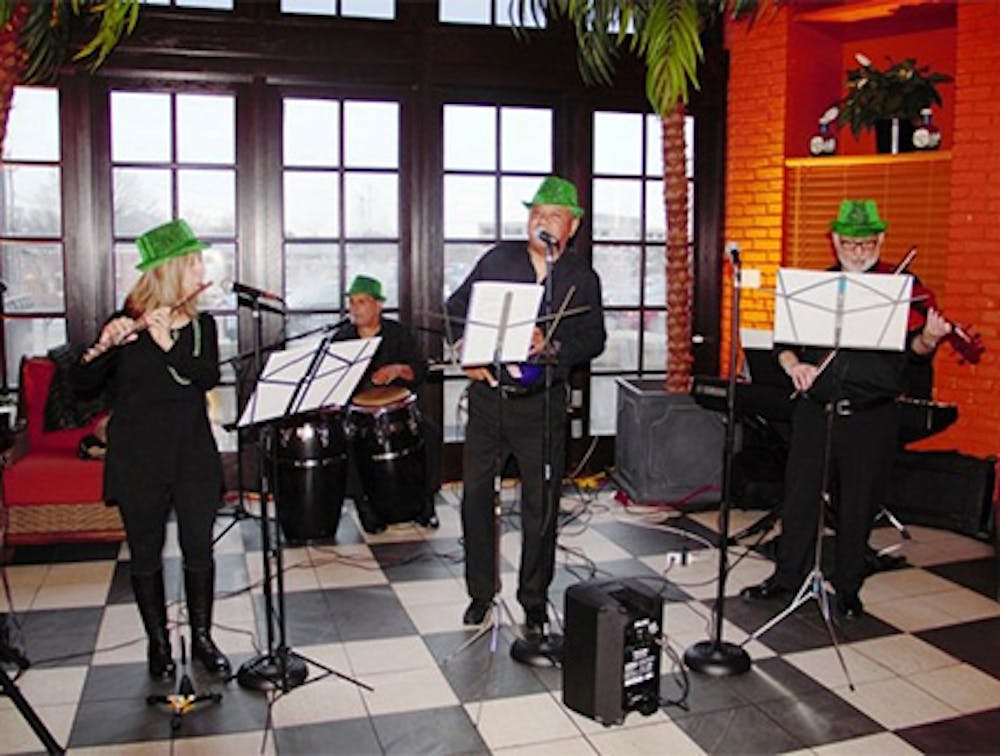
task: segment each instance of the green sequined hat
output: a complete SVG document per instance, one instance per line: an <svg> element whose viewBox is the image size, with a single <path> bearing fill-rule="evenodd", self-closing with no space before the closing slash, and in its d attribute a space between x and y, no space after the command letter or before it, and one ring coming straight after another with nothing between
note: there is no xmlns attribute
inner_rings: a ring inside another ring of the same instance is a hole
<svg viewBox="0 0 1000 756"><path fill-rule="evenodd" d="M138 270L145 273L171 259L200 251L212 245L199 241L187 223L181 219L176 219L147 231L137 238L135 243L140 256L140 261L136 266Z"/></svg>
<svg viewBox="0 0 1000 756"><path fill-rule="evenodd" d="M362 275L358 275L353 280L345 296L360 295L367 295L379 301L386 301L382 293L382 287L380 281L372 277Z"/></svg>
<svg viewBox="0 0 1000 756"><path fill-rule="evenodd" d="M832 222L830 227L832 231L841 235L851 237L861 237L870 236L884 231L889 224L879 217L877 206L874 200L866 200L844 200L840 205L837 218Z"/></svg>
<svg viewBox="0 0 1000 756"><path fill-rule="evenodd" d="M577 190L573 183L565 179L555 176L548 176L541 184L531 201L524 202L525 207L530 207L537 205L555 205L568 207L576 218L581 218L585 211L579 206Z"/></svg>

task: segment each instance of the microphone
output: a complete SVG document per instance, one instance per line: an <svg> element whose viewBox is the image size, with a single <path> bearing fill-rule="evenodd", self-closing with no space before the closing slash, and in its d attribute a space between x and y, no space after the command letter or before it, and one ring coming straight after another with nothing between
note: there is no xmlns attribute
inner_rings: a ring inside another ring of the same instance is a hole
<svg viewBox="0 0 1000 756"><path fill-rule="evenodd" d="M254 287L249 285L227 279L221 282L222 289L228 293L247 296L253 298L262 298L274 300L283 303L284 299L276 293Z"/></svg>
<svg viewBox="0 0 1000 756"><path fill-rule="evenodd" d="M734 267L739 267L740 263L740 248L737 242L731 241L725 245L725 253L731 261Z"/></svg>
<svg viewBox="0 0 1000 756"><path fill-rule="evenodd" d="M535 233L535 238L549 246L558 248L559 244L559 239L543 228L538 228Z"/></svg>

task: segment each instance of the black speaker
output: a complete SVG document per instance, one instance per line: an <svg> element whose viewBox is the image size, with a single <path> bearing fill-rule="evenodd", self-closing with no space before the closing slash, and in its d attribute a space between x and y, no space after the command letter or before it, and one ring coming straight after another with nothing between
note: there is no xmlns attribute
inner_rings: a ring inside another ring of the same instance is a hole
<svg viewBox="0 0 1000 756"><path fill-rule="evenodd" d="M615 443L615 479L633 501L639 504L683 501L685 505L718 503L721 498L722 464L725 427L723 415L700 407L688 394L666 394L661 381L618 379L617 428Z"/></svg>
<svg viewBox="0 0 1000 756"><path fill-rule="evenodd" d="M659 702L663 599L655 590L635 579L585 581L570 587L565 592L565 634L563 652L563 702L568 708L606 725L622 723L628 711L637 711L647 716L658 710Z"/></svg>
<svg viewBox="0 0 1000 756"><path fill-rule="evenodd" d="M973 537L989 539L994 525L993 501L996 461L995 457L981 458L949 451L907 451L899 452L893 469L887 504L889 510L904 522L952 530Z"/></svg>

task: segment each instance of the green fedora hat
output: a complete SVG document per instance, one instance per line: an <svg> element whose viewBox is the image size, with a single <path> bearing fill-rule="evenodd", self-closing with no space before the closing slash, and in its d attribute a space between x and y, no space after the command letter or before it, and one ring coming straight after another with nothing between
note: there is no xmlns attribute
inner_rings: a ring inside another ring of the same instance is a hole
<svg viewBox="0 0 1000 756"><path fill-rule="evenodd" d="M353 295L367 295L379 301L385 301L385 297L382 293L382 287L380 281L372 277L361 275L357 275L353 280L345 296L349 297Z"/></svg>
<svg viewBox="0 0 1000 756"><path fill-rule="evenodd" d="M171 259L200 251L212 245L199 241L187 223L181 219L176 219L147 231L137 238L135 243L140 255L140 261L136 266L138 270L145 273Z"/></svg>
<svg viewBox="0 0 1000 756"><path fill-rule="evenodd" d="M843 200L840 205L837 218L830 223L831 231L844 236L853 237L861 237L870 236L884 231L889 224L879 217L877 206L874 200L867 199L865 200Z"/></svg>
<svg viewBox="0 0 1000 756"><path fill-rule="evenodd" d="M523 203L527 207L532 207L536 205L554 205L568 207L576 218L581 218L585 211L579 206L577 190L573 183L565 179L555 176L545 178L532 199Z"/></svg>

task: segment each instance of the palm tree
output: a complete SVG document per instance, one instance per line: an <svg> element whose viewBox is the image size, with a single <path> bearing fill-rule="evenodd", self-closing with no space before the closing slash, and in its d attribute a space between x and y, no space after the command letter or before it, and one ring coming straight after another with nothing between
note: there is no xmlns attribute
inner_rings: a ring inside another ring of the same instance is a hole
<svg viewBox="0 0 1000 756"><path fill-rule="evenodd" d="M88 60L92 68L98 67L123 37L131 33L138 19L140 0L0 0L0 150L5 140L7 122L14 87L18 84L45 83L52 81L63 63L76 27L81 24L88 27L89 38L73 57L73 61Z"/></svg>
<svg viewBox="0 0 1000 756"><path fill-rule="evenodd" d="M667 345L666 390L670 393L689 392L692 365L691 334L692 265L687 228L688 213L684 123L685 109L691 87L698 88L697 67L704 55L700 37L705 29L717 23L728 8L734 16L753 15L758 9L758 0L511 0L510 9L514 29L521 35L530 15L535 24L545 15L554 20L565 18L575 31L580 71L586 83L612 84L616 56L622 47L641 57L646 66L646 97L661 119L664 177L664 201L667 224L666 259L668 341Z"/></svg>

